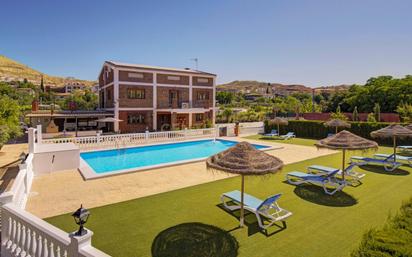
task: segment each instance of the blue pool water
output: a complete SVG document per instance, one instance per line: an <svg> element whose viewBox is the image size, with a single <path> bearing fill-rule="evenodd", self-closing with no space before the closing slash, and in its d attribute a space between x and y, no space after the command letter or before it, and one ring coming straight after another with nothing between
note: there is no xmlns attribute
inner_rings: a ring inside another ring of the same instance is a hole
<svg viewBox="0 0 412 257"><path fill-rule="evenodd" d="M184 142L176 143L138 147L112 150L100 151L81 153L80 155L96 173L108 173L122 170L169 163L196 159L205 158L229 148L238 142L223 140L201 140L199 141ZM268 148L270 146L258 145L253 145L258 149Z"/></svg>

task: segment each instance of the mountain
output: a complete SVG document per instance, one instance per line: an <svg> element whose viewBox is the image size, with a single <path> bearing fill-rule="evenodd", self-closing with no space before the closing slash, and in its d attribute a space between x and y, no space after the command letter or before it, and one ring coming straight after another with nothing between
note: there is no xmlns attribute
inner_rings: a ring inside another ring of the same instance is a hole
<svg viewBox="0 0 412 257"><path fill-rule="evenodd" d="M315 90L315 93L327 92L331 93L332 92L346 90L351 86L347 85L328 86L313 88L299 84L291 84L269 83L265 82L242 80L244 81L233 81L225 84L217 85L217 91L221 91L238 92L250 94L268 94L288 95L294 93L312 93L312 90Z"/></svg>
<svg viewBox="0 0 412 257"><path fill-rule="evenodd" d="M22 81L25 79L35 84L40 84L41 76L43 74L44 85L50 85L51 87L56 86L56 87L64 85L66 81L79 82L87 86L91 86L97 82L93 81L76 79L71 77L67 78L55 76L51 76L31 68L23 64L6 57L7 56L0 55L0 81Z"/></svg>

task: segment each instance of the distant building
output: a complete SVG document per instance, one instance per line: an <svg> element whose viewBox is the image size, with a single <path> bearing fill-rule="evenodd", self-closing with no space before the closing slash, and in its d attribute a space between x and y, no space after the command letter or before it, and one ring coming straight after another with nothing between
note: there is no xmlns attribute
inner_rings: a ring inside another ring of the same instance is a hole
<svg viewBox="0 0 412 257"><path fill-rule="evenodd" d="M83 84L79 82L75 81L69 81L64 84L65 89L65 93L72 93L77 90L84 90L86 86Z"/></svg>

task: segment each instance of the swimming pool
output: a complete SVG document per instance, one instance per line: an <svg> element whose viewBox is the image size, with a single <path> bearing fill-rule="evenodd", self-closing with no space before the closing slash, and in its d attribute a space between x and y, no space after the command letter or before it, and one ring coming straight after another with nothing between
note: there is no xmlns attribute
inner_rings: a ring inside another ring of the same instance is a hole
<svg viewBox="0 0 412 257"><path fill-rule="evenodd" d="M85 152L80 154L81 159L88 165L97 176L114 173L163 166L167 164L175 164L204 159L212 155L227 149L236 144L237 142L219 139L215 141L211 139L205 140L184 142L164 144L120 149L99 151L89 152ZM267 149L271 146L253 144L258 149Z"/></svg>

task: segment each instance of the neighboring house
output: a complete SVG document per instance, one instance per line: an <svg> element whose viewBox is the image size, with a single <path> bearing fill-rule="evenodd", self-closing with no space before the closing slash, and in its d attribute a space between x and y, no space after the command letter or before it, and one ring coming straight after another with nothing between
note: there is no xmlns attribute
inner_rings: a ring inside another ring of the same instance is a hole
<svg viewBox="0 0 412 257"><path fill-rule="evenodd" d="M98 78L99 84L99 107L104 110L114 112L115 118L123 121L114 123L114 131L129 132L141 132L147 130L166 130L188 128L202 126L208 123L215 124L215 94L216 74L187 69L166 68L106 61L103 66Z"/></svg>
<svg viewBox="0 0 412 257"><path fill-rule="evenodd" d="M72 93L77 90L84 90L86 86L83 84L79 82L75 81L69 81L64 84L65 89L65 93Z"/></svg>

